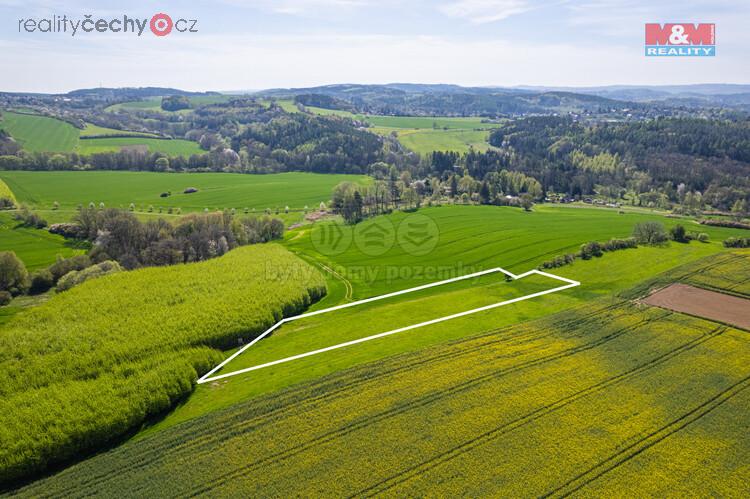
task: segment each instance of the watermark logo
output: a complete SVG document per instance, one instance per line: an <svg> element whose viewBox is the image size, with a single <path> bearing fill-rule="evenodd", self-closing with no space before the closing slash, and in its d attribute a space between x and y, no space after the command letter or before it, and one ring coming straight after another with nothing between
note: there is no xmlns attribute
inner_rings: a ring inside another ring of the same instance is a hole
<svg viewBox="0 0 750 499"><path fill-rule="evenodd" d="M405 252L414 256L423 256L431 253L439 242L439 230L433 219L427 216L420 214L412 214L404 219L399 225L397 232L397 239L401 247Z"/></svg>
<svg viewBox="0 0 750 499"><path fill-rule="evenodd" d="M646 23L645 28L645 56L716 56L715 33L715 23L702 23L698 24L690 23Z"/></svg>
<svg viewBox="0 0 750 499"><path fill-rule="evenodd" d="M311 240L314 247L317 251L324 255L333 256L341 254L348 250L352 243L352 232L351 228L338 223L324 223L320 224L315 224L311 232Z"/></svg>
<svg viewBox="0 0 750 499"><path fill-rule="evenodd" d="M150 28L154 35L159 36L165 36L169 34L172 30L173 26L173 22L170 16L166 14L162 13L158 13L153 16L150 21Z"/></svg>
<svg viewBox="0 0 750 499"><path fill-rule="evenodd" d="M406 253L413 256L424 256L432 252L438 244L440 237L438 226L434 220L428 216L417 213L406 216L396 227L390 218L380 217L366 220L353 226L337 222L319 223L314 225L310 234L311 241L315 249L322 254L330 256L340 255L354 246L361 254L372 257L376 257L384 254L393 248L398 247Z"/></svg>
<svg viewBox="0 0 750 499"><path fill-rule="evenodd" d="M354 231L354 238L357 248L365 255L373 257L382 255L391 249L395 242L395 229L393 224L389 218L380 218L367 220L356 225Z"/></svg>
<svg viewBox="0 0 750 499"><path fill-rule="evenodd" d="M135 35L141 37L148 27L154 36L163 37L175 31L181 33L198 33L198 20L181 18L174 19L166 13L158 13L149 18L139 18L126 15L110 18L95 18L90 13L82 18L54 15L47 18L23 18L18 20L18 32L23 33L43 33L68 34L73 37L88 33L111 33Z"/></svg>

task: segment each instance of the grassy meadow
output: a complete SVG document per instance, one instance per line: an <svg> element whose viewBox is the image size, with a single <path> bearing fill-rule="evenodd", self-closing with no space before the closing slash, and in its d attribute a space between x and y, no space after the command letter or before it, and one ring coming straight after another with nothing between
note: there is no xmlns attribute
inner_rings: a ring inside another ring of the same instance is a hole
<svg viewBox="0 0 750 499"><path fill-rule="evenodd" d="M222 358L217 348L225 348L259 333L284 316L300 312L325 293L325 282L320 273L276 244L241 247L220 258L204 262L123 272L86 282L10 319L3 327L0 337L0 486L20 477L42 471L49 465L63 463L126 435L148 419L167 410L192 391L197 374L208 370ZM283 280L268 277L282 273L288 277Z"/></svg>
<svg viewBox="0 0 750 499"><path fill-rule="evenodd" d="M156 134L139 132L133 131L121 130L104 127L89 123L87 123L84 129L80 131L80 137L105 136L109 136L114 135L119 136L126 135L146 137L158 137Z"/></svg>
<svg viewBox="0 0 750 499"><path fill-rule="evenodd" d="M178 139L164 139L137 137L105 137L85 140L80 141L76 151L81 154L87 155L104 152L116 152L128 147L133 147L146 146L149 152L154 153L158 152L166 154L170 156L187 156L205 154L206 152L199 147L198 143L186 140Z"/></svg>
<svg viewBox="0 0 750 499"><path fill-rule="evenodd" d="M450 130L416 129L375 128L376 133L387 134L395 133L400 143L406 148L420 154L428 154L435 151L452 151L460 153L464 153L472 149L478 152L484 152L491 148L488 140L490 131L484 130L448 129Z"/></svg>
<svg viewBox="0 0 750 499"><path fill-rule="evenodd" d="M153 205L155 213L159 209L179 208L184 212L236 208L241 214L245 207L260 213L267 209L284 211L287 205L294 210L301 210L306 206L315 210L322 201L328 203L334 185L346 180L363 183L370 180L364 176L311 174L307 173L291 173L260 175L214 173L177 173L92 171L80 172L61 171L56 172L0 171L0 177L15 193L19 201L39 210L50 209L55 201L60 204L60 212L72 216L79 205L98 204L102 202L108 207L129 208L130 203L135 203L137 211L146 212ZM184 195L184 190L189 187L197 188L198 192ZM164 198L159 196L165 192L171 192L172 196Z"/></svg>
<svg viewBox="0 0 750 499"><path fill-rule="evenodd" d="M371 125L370 131L382 135L390 135L395 133L400 143L407 149L422 154L428 154L434 151L453 151L461 153L467 152L471 149L482 152L489 149L488 137L491 129L501 127L502 123L492 122L485 122L483 118L463 117L433 117L356 115L347 111L333 110L315 107L306 107L307 111L315 114L340 116L355 119L366 122Z"/></svg>
<svg viewBox="0 0 750 499"><path fill-rule="evenodd" d="M27 269L31 271L46 267L55 262L58 256L68 257L81 252L60 236L52 234L45 230L25 227L21 227L17 221L13 219L10 212L0 212L0 251L13 251L26 265Z"/></svg>
<svg viewBox="0 0 750 499"><path fill-rule="evenodd" d="M3 111L1 117L0 126L19 142L24 149L31 152L73 152L78 142L79 130L71 124L54 118Z"/></svg>
<svg viewBox="0 0 750 499"><path fill-rule="evenodd" d="M146 146L149 152L159 152L174 156L187 156L206 153L195 142L179 139L159 139L153 134L117 130L89 124L81 130L61 120L43 116L25 114L3 111L0 126L22 145L23 149L33 152L51 152L89 154L118 151L125 147ZM132 137L108 137L84 138L99 135L132 135Z"/></svg>

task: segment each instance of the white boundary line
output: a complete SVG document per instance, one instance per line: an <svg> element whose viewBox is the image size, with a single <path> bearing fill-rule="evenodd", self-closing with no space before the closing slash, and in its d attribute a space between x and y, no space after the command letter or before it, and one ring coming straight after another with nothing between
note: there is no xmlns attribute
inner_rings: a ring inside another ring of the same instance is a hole
<svg viewBox="0 0 750 499"><path fill-rule="evenodd" d="M202 384L314 355L406 331L477 313L548 294L579 286L580 282L537 270L532 270L519 275L514 274L502 268L495 268L399 291L373 297L341 305L282 319L215 367L196 381ZM521 279L529 275L536 274L567 283L566 285L458 313L381 333L316 350L216 376L211 376L256 343L284 324L293 321L351 307L459 281L498 272L505 274L515 280Z"/></svg>

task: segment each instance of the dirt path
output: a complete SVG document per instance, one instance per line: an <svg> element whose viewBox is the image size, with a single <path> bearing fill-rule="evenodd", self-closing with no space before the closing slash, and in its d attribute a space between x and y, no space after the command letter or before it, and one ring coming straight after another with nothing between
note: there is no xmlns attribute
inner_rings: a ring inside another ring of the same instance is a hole
<svg viewBox="0 0 750 499"><path fill-rule="evenodd" d="M343 282L346 288L346 293L345 297L346 301L352 301L353 297L353 287L350 281L329 267L321 263L318 263L319 266Z"/></svg>

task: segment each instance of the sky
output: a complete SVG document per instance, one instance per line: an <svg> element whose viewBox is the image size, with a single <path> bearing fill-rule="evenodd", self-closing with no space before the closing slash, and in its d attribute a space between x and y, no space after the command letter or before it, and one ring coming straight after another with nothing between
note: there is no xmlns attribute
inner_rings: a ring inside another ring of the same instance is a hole
<svg viewBox="0 0 750 499"><path fill-rule="evenodd" d="M505 86L528 85L556 86L645 85L705 83L750 83L750 62L746 54L750 43L750 0L663 0L659 1L601 0L252 0L125 2L102 0L0 0L0 91L60 92L89 87L162 86L193 90L231 91L310 86L338 83L449 83L470 86ZM716 57L644 57L644 24L648 22L716 23ZM132 18L148 20L156 13L166 13L173 19L196 20L196 32L176 32L158 38L146 27L143 34L101 32L54 33L24 30L22 23L65 16L70 20Z"/></svg>

